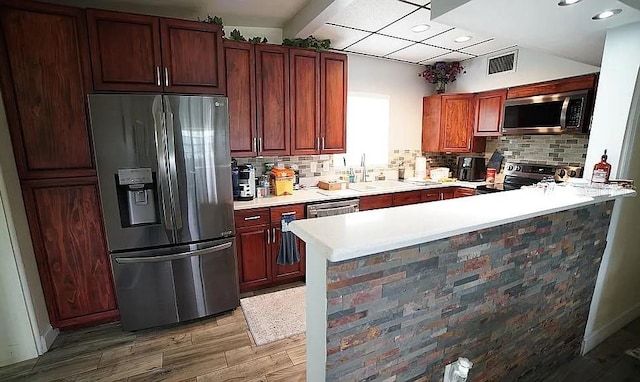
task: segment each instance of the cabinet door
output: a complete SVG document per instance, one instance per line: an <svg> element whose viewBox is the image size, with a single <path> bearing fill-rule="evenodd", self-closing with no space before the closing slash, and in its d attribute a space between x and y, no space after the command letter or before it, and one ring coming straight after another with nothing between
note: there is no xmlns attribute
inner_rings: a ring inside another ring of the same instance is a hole
<svg viewBox="0 0 640 382"><path fill-rule="evenodd" d="M94 175L88 128L85 95L89 91L90 75L87 40L83 10L41 3L15 2L16 6L0 5L0 49L7 54L0 55L0 81L17 165L21 178L65 177Z"/></svg>
<svg viewBox="0 0 640 382"><path fill-rule="evenodd" d="M440 152L441 119L442 113L441 114L442 96L438 95L434 95L430 96L423 97L422 133L422 152Z"/></svg>
<svg viewBox="0 0 640 382"><path fill-rule="evenodd" d="M454 188L446 188L442 190L441 191L441 200L453 199L455 196L455 192Z"/></svg>
<svg viewBox="0 0 640 382"><path fill-rule="evenodd" d="M287 47L262 44L255 46L256 58L256 90L257 122L259 154L267 156L290 155L289 83L289 62L288 51Z"/></svg>
<svg viewBox="0 0 640 382"><path fill-rule="evenodd" d="M321 68L321 88L320 92L321 96L321 152L324 154L346 153L346 125L347 91L348 78L347 75L347 56L343 54L324 52L320 54Z"/></svg>
<svg viewBox="0 0 640 382"><path fill-rule="evenodd" d="M474 113L473 95L448 95L442 96L441 115L441 119L440 123L441 129L440 145L442 151L451 152L467 152L471 151Z"/></svg>
<svg viewBox="0 0 640 382"><path fill-rule="evenodd" d="M382 195L376 195L366 196L360 197L360 201L359 210L362 211L391 207L393 204L393 194L384 194Z"/></svg>
<svg viewBox="0 0 640 382"><path fill-rule="evenodd" d="M398 206L414 204L421 202L421 191L409 191L407 192L393 193L393 206Z"/></svg>
<svg viewBox="0 0 640 382"><path fill-rule="evenodd" d="M89 32L94 85L95 90L118 91L162 91L161 53L158 18L149 16L89 9L87 15Z"/></svg>
<svg viewBox="0 0 640 382"><path fill-rule="evenodd" d="M270 283L272 279L272 265L270 255L270 225L259 225L250 227L240 228L236 230L236 242L240 291L245 292L257 289Z"/></svg>
<svg viewBox="0 0 640 382"><path fill-rule="evenodd" d="M289 265L283 265L277 264L277 259L280 248L282 237L282 232L280 224L273 223L272 226L272 236L274 239L271 247L273 274L273 282L278 283L282 281L289 281L295 279L301 279L305 273L305 243L297 237L295 237L296 244L300 258L300 262Z"/></svg>
<svg viewBox="0 0 640 382"><path fill-rule="evenodd" d="M319 53L312 51L292 48L289 52L290 69L291 135L292 139L291 150L291 155L311 155L320 153L320 76Z"/></svg>
<svg viewBox="0 0 640 382"><path fill-rule="evenodd" d="M256 116L256 109L255 94L256 90L255 77L255 62L254 45L246 42L238 42L225 40L223 44L226 64L226 77L228 101L231 157L252 157L257 155Z"/></svg>
<svg viewBox="0 0 640 382"><path fill-rule="evenodd" d="M61 328L79 325L87 325L115 319L118 315L109 258L101 215L97 179L91 177L54 180L41 180L24 182L23 187L26 207L40 275L49 313L53 326Z"/></svg>
<svg viewBox="0 0 640 382"><path fill-rule="evenodd" d="M500 129L502 119L503 107L507 91L506 89L499 90L477 94L476 99L476 117L474 127L474 136L498 136L502 135Z"/></svg>
<svg viewBox="0 0 640 382"><path fill-rule="evenodd" d="M222 42L222 31L219 25L183 20L162 18L160 21L161 35L160 34L165 92L207 94L213 94L226 95L226 79L224 71L224 62Z"/></svg>

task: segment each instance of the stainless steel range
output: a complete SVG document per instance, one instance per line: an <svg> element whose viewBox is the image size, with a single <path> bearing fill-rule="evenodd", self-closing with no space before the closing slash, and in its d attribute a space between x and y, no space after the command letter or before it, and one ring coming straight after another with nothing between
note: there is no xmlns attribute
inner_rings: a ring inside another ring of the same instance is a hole
<svg viewBox="0 0 640 382"><path fill-rule="evenodd" d="M499 184L490 184L477 187L477 194L481 194L504 191L519 189L523 186L532 185L546 179L562 182L570 178L582 177L582 168L571 166L556 166L543 164L506 162L504 169L505 178L503 183Z"/></svg>

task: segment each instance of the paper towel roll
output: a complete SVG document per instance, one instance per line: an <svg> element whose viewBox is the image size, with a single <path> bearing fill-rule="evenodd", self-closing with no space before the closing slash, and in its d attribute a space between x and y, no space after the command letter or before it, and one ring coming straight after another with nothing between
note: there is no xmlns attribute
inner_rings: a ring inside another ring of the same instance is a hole
<svg viewBox="0 0 640 382"><path fill-rule="evenodd" d="M416 157L415 172L415 177L420 178L424 178L426 177L426 173L427 161L426 157L418 156L420 157Z"/></svg>

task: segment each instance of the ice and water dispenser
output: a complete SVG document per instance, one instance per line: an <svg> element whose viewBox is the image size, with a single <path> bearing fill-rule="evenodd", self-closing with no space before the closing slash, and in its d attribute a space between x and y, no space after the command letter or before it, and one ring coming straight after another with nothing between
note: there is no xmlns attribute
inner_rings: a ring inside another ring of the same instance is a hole
<svg viewBox="0 0 640 382"><path fill-rule="evenodd" d="M155 175L150 168L136 168L132 169L118 169L116 176L116 182L120 213L121 220L123 228L140 225L153 224L157 224L160 222L159 213L157 206L156 182Z"/></svg>

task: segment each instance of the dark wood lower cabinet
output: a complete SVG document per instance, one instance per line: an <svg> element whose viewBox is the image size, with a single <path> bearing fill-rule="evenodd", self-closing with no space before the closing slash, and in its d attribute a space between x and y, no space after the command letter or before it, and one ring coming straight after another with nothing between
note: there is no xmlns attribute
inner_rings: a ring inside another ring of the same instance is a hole
<svg viewBox="0 0 640 382"><path fill-rule="evenodd" d="M117 319L118 313L105 235L102 223L97 179L93 177L27 181L23 183L23 191L37 263L52 325L57 328L63 328L92 325Z"/></svg>
<svg viewBox="0 0 640 382"><path fill-rule="evenodd" d="M476 194L476 189L472 188L468 188L460 187L461 188L456 188L454 192L454 196L455 198L471 196L475 196Z"/></svg>
<svg viewBox="0 0 640 382"><path fill-rule="evenodd" d="M421 202L421 191L410 191L406 192L393 193L393 206L398 206L414 204Z"/></svg>
<svg viewBox="0 0 640 382"><path fill-rule="evenodd" d="M238 269L240 288L240 292L245 292L258 289L269 284L272 277L272 265L270 255L270 247L268 243L270 232L270 225L259 225L250 227L238 228L236 232L236 245L238 264Z"/></svg>
<svg viewBox="0 0 640 382"><path fill-rule="evenodd" d="M305 272L305 252L306 244L298 238L295 238L297 247L300 257L300 262L289 265L281 265L277 264L277 258L279 253L280 245L282 238L282 232L281 228L275 228L277 224L273 224L272 229L275 239L271 246L271 255L273 270L273 282L278 283L290 280L298 279L304 276Z"/></svg>
<svg viewBox="0 0 640 382"><path fill-rule="evenodd" d="M360 197L360 203L359 210L362 211L391 207L393 204L393 194L383 194L381 195L376 195L364 196Z"/></svg>

